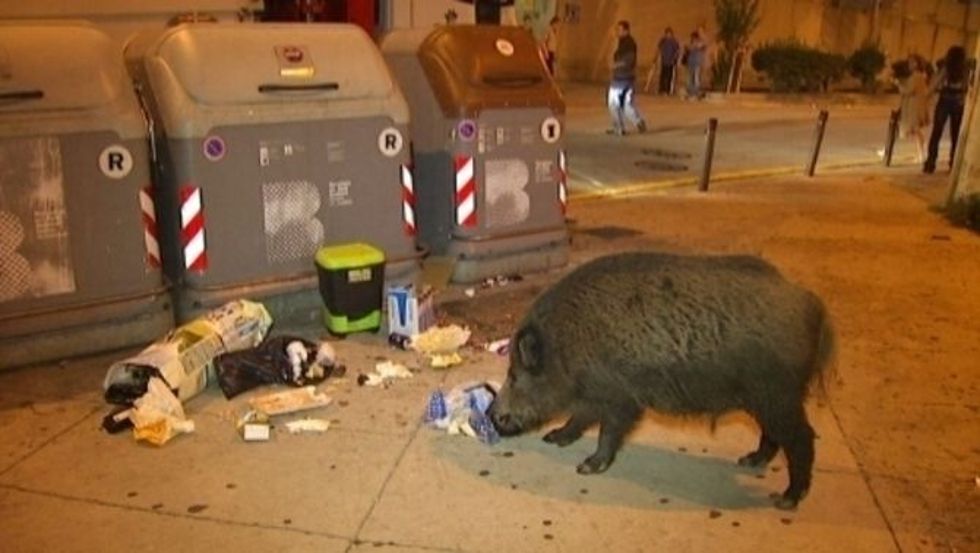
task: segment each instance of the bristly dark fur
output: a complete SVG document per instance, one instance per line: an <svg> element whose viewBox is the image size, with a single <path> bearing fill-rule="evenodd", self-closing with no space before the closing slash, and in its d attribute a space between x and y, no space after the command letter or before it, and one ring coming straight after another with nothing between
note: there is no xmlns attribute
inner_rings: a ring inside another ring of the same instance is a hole
<svg viewBox="0 0 980 553"><path fill-rule="evenodd" d="M777 505L793 508L809 488L813 458L813 434L803 406L808 389L828 363L833 351L833 335L823 303L813 294L785 280L773 266L758 258L746 256L685 256L651 253L631 253L603 257L580 267L544 293L535 302L515 334L509 376L490 413L502 434L512 434L532 428L561 412L572 413L567 425L548 434L544 439L563 445L573 442L592 424L600 424L599 450L577 467L581 473L601 472L609 466L628 431L647 407L670 414L716 416L732 410L743 410L754 416L763 431L757 450L739 460L742 465L765 465L781 446L789 461L790 485Z"/></svg>

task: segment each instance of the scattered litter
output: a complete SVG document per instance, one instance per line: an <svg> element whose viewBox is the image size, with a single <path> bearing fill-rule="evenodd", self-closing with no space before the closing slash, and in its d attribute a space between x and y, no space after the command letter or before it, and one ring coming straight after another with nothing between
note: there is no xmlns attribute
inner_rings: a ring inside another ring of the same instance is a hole
<svg viewBox="0 0 980 553"><path fill-rule="evenodd" d="M424 417L425 424L445 430L452 435L461 434L479 439L482 443L493 444L501 439L486 413L500 386L494 382L476 382L458 386L446 393L441 390L434 391L430 396Z"/></svg>
<svg viewBox="0 0 980 553"><path fill-rule="evenodd" d="M523 281L523 276L516 274L508 276L498 276L485 279L481 284L481 288L485 289L490 288L506 286L511 283Z"/></svg>
<svg viewBox="0 0 980 553"><path fill-rule="evenodd" d="M366 374L359 374L357 381L358 385L375 387L378 386L383 386L387 387L390 382L396 379L412 378L414 375L405 365L387 360L376 364L374 372Z"/></svg>
<svg viewBox="0 0 980 553"><path fill-rule="evenodd" d="M425 286L420 291L413 285L405 286L389 286L387 294L387 321L389 334L398 334L404 336L412 336L422 333L435 324L434 293L431 286Z"/></svg>
<svg viewBox="0 0 980 553"><path fill-rule="evenodd" d="M405 350L409 349L409 346L411 341L411 337L401 334L393 333L388 336L388 341L389 345L398 349Z"/></svg>
<svg viewBox="0 0 980 553"><path fill-rule="evenodd" d="M438 354L430 356L430 364L432 368L439 369L449 368L453 366L463 363L463 358L458 353L454 352L449 354Z"/></svg>
<svg viewBox="0 0 980 553"><path fill-rule="evenodd" d="M426 355L446 354L454 352L467 343L471 334L470 329L454 324L452 325L434 327L412 338L410 346L413 350Z"/></svg>
<svg viewBox="0 0 980 553"><path fill-rule="evenodd" d="M476 296L476 292L474 288L467 288L464 292L464 293L468 298L472 298Z"/></svg>
<svg viewBox="0 0 980 553"><path fill-rule="evenodd" d="M295 386L305 386L319 383L329 376L341 376L345 371L344 367L336 363L336 353L329 342L316 343L292 336L278 336L267 339L255 348L220 355L214 362L218 383L226 398L230 399L244 392L263 385L280 383Z"/></svg>
<svg viewBox="0 0 980 553"><path fill-rule="evenodd" d="M111 412L103 418L102 427L108 434L115 434L127 429L133 428L133 424L130 418L132 408L126 407L120 407Z"/></svg>
<svg viewBox="0 0 980 553"><path fill-rule="evenodd" d="M485 349L490 352L498 355L505 356L509 354L510 340L509 338L502 339L496 340L485 345Z"/></svg>
<svg viewBox="0 0 980 553"><path fill-rule="evenodd" d="M262 304L243 300L231 302L173 330L160 340L134 356L112 364L108 370L104 382L105 398L110 404L129 405L147 392L149 381L155 377L162 379L176 394L181 401L186 401L200 392L214 379L213 360L220 354L254 347L261 343L272 324L271 316Z"/></svg>
<svg viewBox="0 0 980 553"><path fill-rule="evenodd" d="M138 440L144 440L158 446L163 445L178 434L194 432L195 427L194 423L186 418L180 401L171 390L166 382L159 378L153 377L148 381L146 393L134 402L134 407L130 410L129 417L133 424L134 437Z"/></svg>
<svg viewBox="0 0 980 553"><path fill-rule="evenodd" d="M271 436L271 426L268 415L259 411L251 410L246 413L239 421L237 426L244 440L248 442L253 441L268 441Z"/></svg>
<svg viewBox="0 0 980 553"><path fill-rule="evenodd" d="M329 405L332 399L321 393L316 393L315 386L310 385L286 391L269 394L250 399L249 403L253 409L270 416L297 412Z"/></svg>
<svg viewBox="0 0 980 553"><path fill-rule="evenodd" d="M326 432L330 426L330 421L322 419L303 419L289 422L284 425L291 434L298 434L303 432L318 433Z"/></svg>

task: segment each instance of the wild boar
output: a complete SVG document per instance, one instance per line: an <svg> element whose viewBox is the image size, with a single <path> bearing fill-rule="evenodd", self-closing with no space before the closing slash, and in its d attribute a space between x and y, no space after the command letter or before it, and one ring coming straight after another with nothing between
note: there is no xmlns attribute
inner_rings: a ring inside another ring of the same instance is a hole
<svg viewBox="0 0 980 553"><path fill-rule="evenodd" d="M582 265L539 296L513 335L507 379L488 412L500 435L514 435L536 427L564 412L571 416L564 425L545 434L544 440L563 447L575 441L592 425L599 424L598 449L576 467L580 474L600 473L609 468L626 435L647 407L670 414L719 416L734 409L747 411L762 428L758 448L737 460L740 465L763 467L782 449L788 461L789 486L776 501L777 508L794 509L810 488L814 451L814 434L803 405L810 387L828 365L833 349L833 335L826 310L818 296L786 280L774 267L762 259L749 256L689 256L639 252L607 256Z"/></svg>

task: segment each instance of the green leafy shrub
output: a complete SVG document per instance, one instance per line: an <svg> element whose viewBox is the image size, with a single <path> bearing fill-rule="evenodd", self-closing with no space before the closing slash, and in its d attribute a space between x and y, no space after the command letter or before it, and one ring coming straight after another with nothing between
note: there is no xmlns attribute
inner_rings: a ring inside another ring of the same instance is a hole
<svg viewBox="0 0 980 553"><path fill-rule="evenodd" d="M775 92L803 92L826 91L831 83L837 81L844 75L847 59L841 55L824 52L801 43L795 40L781 40L763 45L752 53L752 67L757 71L765 74L770 81Z"/></svg>
<svg viewBox="0 0 980 553"><path fill-rule="evenodd" d="M886 64L886 58L884 53L877 44L867 43L854 52L847 60L847 69L852 76L860 80L864 89L869 92L874 92L877 81L877 76L884 68Z"/></svg>

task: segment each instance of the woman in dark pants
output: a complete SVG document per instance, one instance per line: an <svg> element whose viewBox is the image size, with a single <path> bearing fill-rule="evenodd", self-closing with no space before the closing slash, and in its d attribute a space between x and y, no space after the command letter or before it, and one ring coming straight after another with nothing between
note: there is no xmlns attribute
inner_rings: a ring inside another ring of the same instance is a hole
<svg viewBox="0 0 980 553"><path fill-rule="evenodd" d="M932 90L939 93L939 97L936 105L932 131L928 147L928 155L923 167L924 173L931 173L935 171L938 155L939 145L946 123L949 119L951 144L949 165L952 166L965 107L966 94L968 86L968 74L966 64L966 53L964 47L954 46L949 49L945 58L942 70L933 83Z"/></svg>

